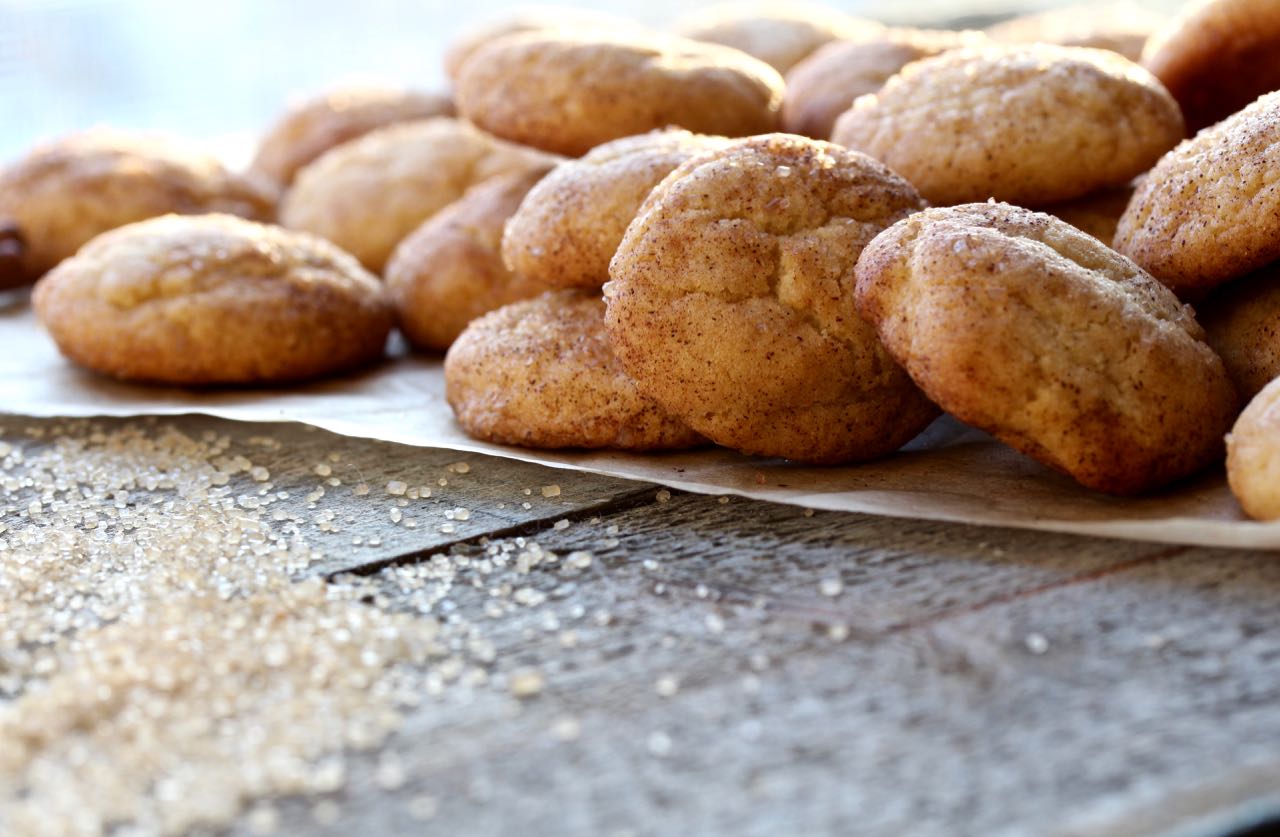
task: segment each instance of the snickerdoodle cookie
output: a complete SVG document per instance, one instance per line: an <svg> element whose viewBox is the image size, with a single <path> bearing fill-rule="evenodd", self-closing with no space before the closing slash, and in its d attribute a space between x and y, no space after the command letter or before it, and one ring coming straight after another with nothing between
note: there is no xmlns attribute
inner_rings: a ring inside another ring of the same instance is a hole
<svg viewBox="0 0 1280 837"><path fill-rule="evenodd" d="M829 7L801 2L746 2L735 0L700 9L685 16L675 24L675 31L685 37L735 48L762 60L783 74L823 45L837 39L871 37L885 29L877 22L852 17Z"/></svg>
<svg viewBox="0 0 1280 837"><path fill-rule="evenodd" d="M445 360L446 395L460 425L470 436L487 441L541 448L614 448L638 451L689 448L705 441L649 398L639 393L612 353L603 323L604 305L598 294L568 290L549 292L539 297L500 308L471 323L450 349Z"/></svg>
<svg viewBox="0 0 1280 837"><path fill-rule="evenodd" d="M454 110L449 96L397 89L372 87L354 87L335 91L293 107L269 131L259 145L250 168L283 185L291 183L298 170L331 148L387 125L437 116L451 116Z"/></svg>
<svg viewBox="0 0 1280 837"><path fill-rule="evenodd" d="M1104 49L1118 53L1133 61L1139 61L1147 38L1167 22L1164 15L1131 2L1119 2L1068 6L1019 16L990 26L985 32L994 40L1013 43L1037 42Z"/></svg>
<svg viewBox="0 0 1280 837"><path fill-rule="evenodd" d="M1143 64L1164 83L1181 106L1190 129L1194 131L1216 122L1243 108L1260 95L1280 89L1280 4L1272 0L1198 0L1187 5L1177 17L1152 37L1144 49Z"/></svg>
<svg viewBox="0 0 1280 837"><path fill-rule="evenodd" d="M281 221L285 226L323 235L357 257L370 270L380 273L395 246L428 218L461 196L467 189L491 177L542 168L558 158L540 151L499 140L460 120L441 117L386 127L330 150L301 171L281 204Z"/></svg>
<svg viewBox="0 0 1280 837"><path fill-rule="evenodd" d="M399 328L412 345L426 351L445 351L471 321L496 308L541 294L547 287L503 266L500 249L504 225L531 187L546 173L544 168L525 172L496 177L478 185L423 224L398 245L387 266L385 281L396 311Z"/></svg>
<svg viewBox="0 0 1280 837"><path fill-rule="evenodd" d="M611 140L673 125L702 133L742 136L775 129L784 86L781 76L766 64L729 47L639 31L548 30L501 37L476 50L463 65L456 83L459 112L482 128L508 140L575 156Z"/></svg>
<svg viewBox="0 0 1280 837"><path fill-rule="evenodd" d="M820 139L829 138L836 120L860 96L876 92L908 63L952 49L980 44L986 39L980 32L894 28L868 38L835 41L824 45L788 71L781 118L783 130Z"/></svg>
<svg viewBox="0 0 1280 837"><path fill-rule="evenodd" d="M507 224L501 251L508 267L520 275L552 287L600 288L608 278L608 266L626 229L649 192L672 170L697 153L725 146L730 140L671 129L616 140L597 147L580 159L563 162L533 188Z"/></svg>
<svg viewBox="0 0 1280 837"><path fill-rule="evenodd" d="M1110 51L1032 43L956 50L910 64L877 93L861 97L837 121L832 140L877 157L912 182L930 202L941 205L993 198L1036 207L1082 196L1106 187L1123 184L1144 171L1183 137L1183 123L1176 103L1156 79L1137 65Z"/></svg>
<svg viewBox="0 0 1280 837"><path fill-rule="evenodd" d="M348 370L381 357L392 322L391 308L377 279L364 271L352 257L322 239L225 215L180 216L170 215L125 226L99 236L37 283L33 298L36 313L65 356L90 370L124 380L185 385L248 384L300 380Z"/></svg>
<svg viewBox="0 0 1280 837"><path fill-rule="evenodd" d="M863 247L881 230L925 205L910 184L873 159L828 143L787 135L769 135L742 140L683 163L650 194L618 249L605 290L608 327L616 353L641 390L715 442L749 453L820 463L863 460L891 453L923 429L937 413L892 359L853 308L853 266Z"/></svg>
<svg viewBox="0 0 1280 837"><path fill-rule="evenodd" d="M444 52L443 64L446 76L455 82L462 66L473 52L486 44L503 36L547 29L577 28L611 30L638 28L639 23L607 12L587 8L549 4L531 4L504 10L501 14L461 33L452 40Z"/></svg>
<svg viewBox="0 0 1280 837"><path fill-rule="evenodd" d="M1230 488L1244 510L1250 517L1260 520L1280 520L1280 380L1273 380L1257 394L1239 416L1226 440L1227 450L1227 477Z"/></svg>
<svg viewBox="0 0 1280 837"><path fill-rule="evenodd" d="M1197 308L1210 344L1222 358L1241 396L1249 399L1280 374L1280 263L1221 287Z"/></svg>
<svg viewBox="0 0 1280 837"><path fill-rule="evenodd" d="M42 145L0 172L0 218L15 222L25 238L24 273L32 282L96 235L119 226L168 213L195 214L214 212L229 213L260 221L274 218L276 195L274 187L265 181L231 173L214 157L180 146L168 140L97 130Z"/></svg>
<svg viewBox="0 0 1280 837"><path fill-rule="evenodd" d="M860 314L875 326L886 347L932 400L959 419L987 431L1018 450L1096 490L1125 495L1151 490L1204 468L1222 457L1222 436L1234 417L1238 399L1222 362L1207 343L1191 311L1137 265L1057 218L1004 204L988 203L926 210L895 225L865 248L857 266L857 301Z"/></svg>
<svg viewBox="0 0 1280 837"><path fill-rule="evenodd" d="M1196 296L1219 284L1280 259L1280 185L1276 182L1280 166L1280 91L1263 97L1239 113L1189 139L1164 156L1143 179L1121 219L1115 241L1115 247L1181 295Z"/></svg>

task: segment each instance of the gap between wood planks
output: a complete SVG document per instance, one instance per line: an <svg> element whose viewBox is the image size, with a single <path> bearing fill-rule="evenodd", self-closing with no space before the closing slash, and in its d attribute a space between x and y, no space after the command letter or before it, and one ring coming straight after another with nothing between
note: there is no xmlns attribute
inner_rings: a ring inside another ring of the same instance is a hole
<svg viewBox="0 0 1280 837"><path fill-rule="evenodd" d="M926 628L948 620L1068 587L1085 584L1173 559L1190 551L1192 546L1174 545L1150 554L1072 575L1066 578L992 596L982 600L913 619L881 625L851 624L846 612L807 598L771 594L766 596L749 588L717 584L718 601L741 606L753 605L777 616L820 625L841 625L848 629L850 638L868 641ZM567 520L574 523L633 510L653 502L654 485L647 485L609 500L563 511L427 547L326 572L323 576L329 580L345 574L371 575L389 567L417 563L460 547L472 546L491 541L533 535L547 531L552 520ZM669 593L696 595L692 590L687 590L675 579L668 579ZM687 497L700 495L675 491L673 495Z"/></svg>

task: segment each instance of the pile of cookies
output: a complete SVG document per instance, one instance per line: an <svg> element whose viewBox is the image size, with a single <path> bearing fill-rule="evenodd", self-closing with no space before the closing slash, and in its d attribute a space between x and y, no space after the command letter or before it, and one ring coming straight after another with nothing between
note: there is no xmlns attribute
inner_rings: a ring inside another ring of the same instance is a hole
<svg viewBox="0 0 1280 837"><path fill-rule="evenodd" d="M458 39L444 59L452 97L379 89L339 91L288 113L265 137L248 172L154 141L95 131L45 146L0 172L0 287L37 279L34 308L66 356L89 369L127 380L188 385L286 382L342 372L378 359L394 326L421 352L445 352L447 396L463 429L479 439L524 446L669 450L713 443L755 455L819 464L860 462L897 451L944 410L1092 489L1117 494L1150 492L1222 461L1227 440L1230 483L1249 515L1280 518L1280 282L1280 91L1280 7L1269 0L1198 0L1172 21L1124 4L1058 11L968 32L893 28L817 6L737 3L700 11L664 33L603 14L550 8L512 16Z"/></svg>

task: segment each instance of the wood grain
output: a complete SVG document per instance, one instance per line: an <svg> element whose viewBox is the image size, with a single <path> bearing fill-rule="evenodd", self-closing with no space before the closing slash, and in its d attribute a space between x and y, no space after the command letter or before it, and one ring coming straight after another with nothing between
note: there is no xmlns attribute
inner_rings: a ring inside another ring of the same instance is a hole
<svg viewBox="0 0 1280 837"><path fill-rule="evenodd" d="M344 531L317 537L327 556L312 572L371 571L381 562L424 559L442 550L476 554L486 533L518 532L561 554L588 549L595 561L575 578L536 569L526 582L552 595L549 606L495 622L488 636L496 645L495 683L517 667L535 667L547 683L538 697L519 702L501 687L451 691L423 702L381 752L351 754L337 822L321 826L311 817L315 799L275 799L283 834L476 834L855 833L876 834L1129 834L1202 826L1211 834L1280 811L1272 792L1280 775L1280 610L1280 563L1262 553L1200 549L818 512L745 500L667 493L648 486L500 460L348 439L291 425L245 426L197 416L172 421L190 435L207 430L260 438L255 458L295 500L319 482L313 466L329 461L344 484L324 496ZM384 487L390 480L434 485L431 499L411 504L420 528L391 524ZM404 786L388 791L375 782L376 765L390 753L407 767ZM461 613L480 613L488 594L461 583L450 597ZM0 439L31 446L21 428L45 423L3 418ZM415 819L410 801L426 793L440 804L432 820ZM443 509L471 509L451 534L438 531ZM377 548L349 546L352 536L381 538ZM345 489L362 480L372 495L358 498ZM559 497L541 497L543 485L559 485ZM465 459L465 475L447 468Z"/></svg>

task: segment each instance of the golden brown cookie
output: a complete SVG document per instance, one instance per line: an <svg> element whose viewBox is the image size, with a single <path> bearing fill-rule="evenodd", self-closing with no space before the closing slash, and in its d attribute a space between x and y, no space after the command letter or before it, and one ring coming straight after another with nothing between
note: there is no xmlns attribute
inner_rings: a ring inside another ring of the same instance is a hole
<svg viewBox="0 0 1280 837"><path fill-rule="evenodd" d="M637 390L612 353L603 324L604 305L598 294L570 290L552 292L498 309L473 322L450 348L445 361L446 395L462 428L471 436L490 442L540 448L612 448L638 451L689 448L706 441Z"/></svg>
<svg viewBox="0 0 1280 837"><path fill-rule="evenodd" d="M1095 3L1069 6L1018 16L990 26L985 32L994 40L1011 43L1026 43L1037 42L1104 49L1115 52L1133 61L1138 61L1148 37L1166 23L1165 16L1148 8L1129 2Z"/></svg>
<svg viewBox="0 0 1280 837"><path fill-rule="evenodd" d="M26 274L23 262L26 247L25 240L16 224L12 222L0 219L0 290L22 286L31 282Z"/></svg>
<svg viewBox="0 0 1280 837"><path fill-rule="evenodd" d="M671 171L695 154L725 146L730 140L673 129L616 140L597 147L582 158L563 162L533 188L507 224L501 251L509 269L549 287L578 287L598 290L608 279L608 265L626 229L649 192Z"/></svg>
<svg viewBox="0 0 1280 837"><path fill-rule="evenodd" d="M37 283L33 298L35 312L67 358L92 370L122 380L183 385L254 384L300 380L345 371L380 358L393 320L379 280L364 271L352 257L322 239L225 215L181 216L171 215L129 225L99 236Z"/></svg>
<svg viewBox="0 0 1280 837"><path fill-rule="evenodd" d="M334 148L303 169L282 202L280 215L283 225L326 237L357 257L368 269L380 273L395 246L428 218L461 196L470 187L495 176L543 168L556 158L543 152L501 141L458 119L438 118L386 127Z"/></svg>
<svg viewBox="0 0 1280 837"><path fill-rule="evenodd" d="M922 430L937 414L853 310L853 266L863 246L887 226L924 205L910 184L870 158L824 142L787 135L768 135L743 140L683 163L650 194L617 251L605 291L608 328L617 354L642 391L713 441L744 452L816 463L832 463L869 459L892 452Z"/></svg>
<svg viewBox="0 0 1280 837"><path fill-rule="evenodd" d="M611 30L638 28L639 24L629 19L595 9L547 4L532 4L504 10L500 15L465 31L455 38L445 50L443 63L446 76L456 82L462 66L473 52L486 44L503 36L541 30L572 28Z"/></svg>
<svg viewBox="0 0 1280 837"><path fill-rule="evenodd" d="M1227 450L1227 477L1230 488L1244 510L1250 517L1260 520L1274 520L1280 517L1280 381L1272 381L1257 394L1239 416L1226 440Z"/></svg>
<svg viewBox="0 0 1280 837"><path fill-rule="evenodd" d="M1181 106L1189 128L1194 131L1216 122L1242 109L1261 95L1280 89L1280 5L1273 0L1197 0L1184 7L1177 17L1153 36L1145 47L1142 63L1164 83Z"/></svg>
<svg viewBox="0 0 1280 837"><path fill-rule="evenodd" d="M546 169L536 169L489 179L468 191L464 196L429 219L397 247L386 268L386 286L396 310L399 328L412 345L424 351L445 351L471 321L496 308L541 294L547 287L505 268L500 250L504 225L531 187L545 174Z"/></svg>
<svg viewBox="0 0 1280 837"><path fill-rule="evenodd" d="M1118 224L1136 188L1132 184L1107 189L1067 202L1049 205L1042 210L1093 236L1110 247L1113 242Z"/></svg>
<svg viewBox="0 0 1280 837"><path fill-rule="evenodd" d="M825 44L837 39L873 37L885 28L873 21L856 18L822 5L792 2L744 2L736 0L702 8L685 16L675 24L675 31L684 37L734 48L760 59L783 74Z"/></svg>
<svg viewBox="0 0 1280 837"><path fill-rule="evenodd" d="M32 282L96 235L126 224L168 213L193 214L221 211L260 221L274 218L276 193L268 182L231 173L214 157L159 139L96 130L38 147L22 159L0 171L0 218L15 222L27 240L23 271Z"/></svg>
<svg viewBox="0 0 1280 837"><path fill-rule="evenodd" d="M854 40L840 40L826 44L798 63L788 72L782 110L782 128L786 131L821 139L829 138L836 120L860 96L876 92L908 63L952 49L979 44L986 39L981 33L896 28L885 30L880 35Z"/></svg>
<svg viewBox="0 0 1280 837"><path fill-rule="evenodd" d="M298 170L331 148L385 126L402 122L453 114L453 105L449 96L388 88L360 87L337 90L291 108L267 133L258 148L250 168L285 186L292 182Z"/></svg>
<svg viewBox="0 0 1280 837"><path fill-rule="evenodd" d="M1203 304L1198 306L1199 318L1208 336L1208 342L1222 358L1231 377L1242 397L1251 398L1280 374L1280 263L1220 288Z"/></svg>
<svg viewBox="0 0 1280 837"><path fill-rule="evenodd" d="M1183 136L1183 125L1176 103L1151 75L1111 51L1033 44L955 50L910 64L875 94L863 96L837 121L832 140L876 157L912 182L930 202L941 205L993 198L1019 204L1041 206L1086 195L1106 187L1124 184L1148 168Z"/></svg>
<svg viewBox="0 0 1280 837"><path fill-rule="evenodd" d="M1142 181L1120 221L1114 246L1180 295L1194 297L1227 280L1244 275L1280 258L1280 190L1276 186L1276 172L1280 170L1280 93L1266 95L1241 112L1206 130L1166 154Z"/></svg>
<svg viewBox="0 0 1280 837"><path fill-rule="evenodd" d="M506 139L577 157L603 142L674 125L701 133L743 136L775 129L784 86L781 77L770 66L728 47L637 31L609 33L580 30L553 30L506 36L477 49L462 67L457 82L458 110L480 127Z"/></svg>
<svg viewBox="0 0 1280 837"><path fill-rule="evenodd" d="M895 225L865 248L857 267L857 310L876 328L886 347L930 398L960 420L987 431L1018 450L1096 490L1125 495L1153 490L1221 460L1223 434L1235 416L1237 397L1221 361L1209 346L1191 311L1137 265L1057 218L1004 204L988 203L927 210Z"/></svg>

